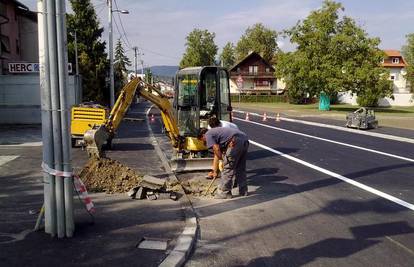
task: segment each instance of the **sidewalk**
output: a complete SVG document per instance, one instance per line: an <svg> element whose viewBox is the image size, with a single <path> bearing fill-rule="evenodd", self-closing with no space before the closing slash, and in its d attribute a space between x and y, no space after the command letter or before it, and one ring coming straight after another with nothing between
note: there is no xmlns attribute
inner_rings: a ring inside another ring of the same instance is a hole
<svg viewBox="0 0 414 267"><path fill-rule="evenodd" d="M180 201L164 200L132 200L125 194L112 194L96 193L90 194L97 210L93 219L88 215L79 201L75 199L76 206L75 215L76 230L74 238L58 240L43 232L29 232L34 227L37 216L36 211L41 207L43 200L43 188L40 167L42 156L41 146L25 146L24 143L39 142L40 126L30 126L29 128L21 127L3 128L0 132L0 205L0 266L7 266L101 266L105 265L122 266L158 266L174 247L186 224L184 211ZM118 137L114 141L114 150L108 152L107 156L120 162L139 172L165 178L165 171L150 141L146 121L123 121ZM135 247L144 238L156 238L168 242L167 250L143 249ZM76 147L73 151L73 168L80 169L87 161L86 152ZM126 117L145 118L144 108L149 106L141 103L138 108L133 107ZM14 144L14 146L4 146L4 144ZM13 161L11 156L17 156Z"/></svg>

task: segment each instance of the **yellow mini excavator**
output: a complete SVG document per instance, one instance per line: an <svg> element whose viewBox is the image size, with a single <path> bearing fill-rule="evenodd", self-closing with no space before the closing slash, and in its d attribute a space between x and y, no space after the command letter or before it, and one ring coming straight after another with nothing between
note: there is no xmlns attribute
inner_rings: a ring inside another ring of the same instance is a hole
<svg viewBox="0 0 414 267"><path fill-rule="evenodd" d="M138 78L131 80L122 90L107 119L101 124L88 124L92 128L86 131L84 139L89 157L104 157L104 146L109 147L116 132L136 93L156 105L161 112L162 119L167 134L175 151L170 165L174 171L206 170L211 168L212 158L206 147L197 137L200 128L208 126L208 119L213 116L226 121L232 121L231 114L230 89L227 69L211 66L213 67L195 67L183 69L177 72L175 80L175 93L172 103L158 88L151 85Z"/></svg>

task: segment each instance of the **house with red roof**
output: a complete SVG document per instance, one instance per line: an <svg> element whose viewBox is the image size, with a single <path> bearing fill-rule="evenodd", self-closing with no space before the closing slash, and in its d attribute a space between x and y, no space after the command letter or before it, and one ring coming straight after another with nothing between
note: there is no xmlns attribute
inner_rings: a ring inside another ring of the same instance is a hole
<svg viewBox="0 0 414 267"><path fill-rule="evenodd" d="M230 75L230 93L235 95L239 93L253 95L273 95L282 93L285 85L276 79L275 74L275 68L256 52L252 52L229 69Z"/></svg>
<svg viewBox="0 0 414 267"><path fill-rule="evenodd" d="M407 82L405 75L407 74L406 69L407 64L405 60L401 54L399 50L384 50L386 57L383 59L382 66L388 69L390 73L389 79L393 81L393 93L394 99L386 98L380 99L379 104L381 106L410 106L414 105L413 98L413 94L410 93L410 86Z"/></svg>
<svg viewBox="0 0 414 267"><path fill-rule="evenodd" d="M386 68L390 71L390 78L393 82L394 89L394 93L409 93L410 91L409 87L407 86L407 82L404 76L406 75L406 68L407 64L401 54L399 50L384 50L387 57L383 59L382 66Z"/></svg>
<svg viewBox="0 0 414 267"><path fill-rule="evenodd" d="M379 100L379 106L414 106L414 97L410 90L410 86L407 82L405 77L406 73L406 68L407 64L400 51L396 50L384 50L385 56L382 62L382 66L388 69L390 73L389 79L393 81L393 93L394 99L388 98L384 98ZM341 102L356 105L356 96L352 96L348 93L344 93L346 94L341 94L340 99Z"/></svg>

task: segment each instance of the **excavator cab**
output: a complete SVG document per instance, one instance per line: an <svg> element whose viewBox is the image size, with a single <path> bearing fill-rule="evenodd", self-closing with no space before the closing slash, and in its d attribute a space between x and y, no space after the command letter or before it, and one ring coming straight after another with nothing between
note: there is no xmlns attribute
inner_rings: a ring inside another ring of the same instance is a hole
<svg viewBox="0 0 414 267"><path fill-rule="evenodd" d="M226 69L219 67L197 67L185 68L177 72L175 86L174 106L180 135L186 137L196 137L200 128L207 127L209 118L215 116L221 120L227 121L231 121L231 112L232 108L230 102L230 91L228 73Z"/></svg>

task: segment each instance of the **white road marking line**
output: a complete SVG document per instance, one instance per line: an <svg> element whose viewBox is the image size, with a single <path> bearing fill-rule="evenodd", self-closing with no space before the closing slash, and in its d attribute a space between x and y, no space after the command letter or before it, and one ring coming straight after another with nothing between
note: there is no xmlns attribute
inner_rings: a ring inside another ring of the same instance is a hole
<svg viewBox="0 0 414 267"><path fill-rule="evenodd" d="M13 243L19 241L24 240L29 233L33 232L33 230L31 229L26 229L21 232L16 234L10 233L4 233L0 232L0 236L3 236L7 238L9 238L12 240L0 241L0 244L4 244Z"/></svg>
<svg viewBox="0 0 414 267"><path fill-rule="evenodd" d="M13 155L9 155L11 156L0 156L0 167L5 164L19 157L20 156Z"/></svg>
<svg viewBox="0 0 414 267"><path fill-rule="evenodd" d="M336 144L353 148L361 150L378 154L386 156L403 160L410 162L414 162L414 159L396 155L380 151L362 147L345 143L328 139L310 135L293 131L268 125L251 121L247 121L243 119L235 118L233 119L238 120L258 125L276 130L294 134L302 136L319 140Z"/></svg>
<svg viewBox="0 0 414 267"><path fill-rule="evenodd" d="M0 144L0 148L18 147L35 147L42 146L42 142L40 141L38 142L30 142L14 144Z"/></svg>
<svg viewBox="0 0 414 267"><path fill-rule="evenodd" d="M409 203L393 196L368 186L346 177L336 173L317 166L302 160L283 153L279 151L266 146L256 142L252 140L249 140L251 144L255 145L261 148L279 155L283 157L305 166L338 179L355 186L361 189L381 197L414 211L414 204Z"/></svg>
<svg viewBox="0 0 414 267"><path fill-rule="evenodd" d="M403 249L407 252L411 254L412 255L414 255L414 251L409 248L405 246L399 242L388 236L385 236L386 240L387 239L396 245Z"/></svg>
<svg viewBox="0 0 414 267"><path fill-rule="evenodd" d="M414 139L410 138L395 136L392 135L379 133L362 131L360 130L347 128L339 126L320 123L300 120L296 119L287 118L284 117L279 119L281 120L309 125L320 127L328 128L349 132L356 134L371 136L385 139L397 141L410 143L414 143ZM243 114L247 112L240 110L233 110L233 112L237 112ZM252 113L248 113L256 116L263 117L263 116L257 113ZM275 119L275 117L269 116L266 117L269 119Z"/></svg>

